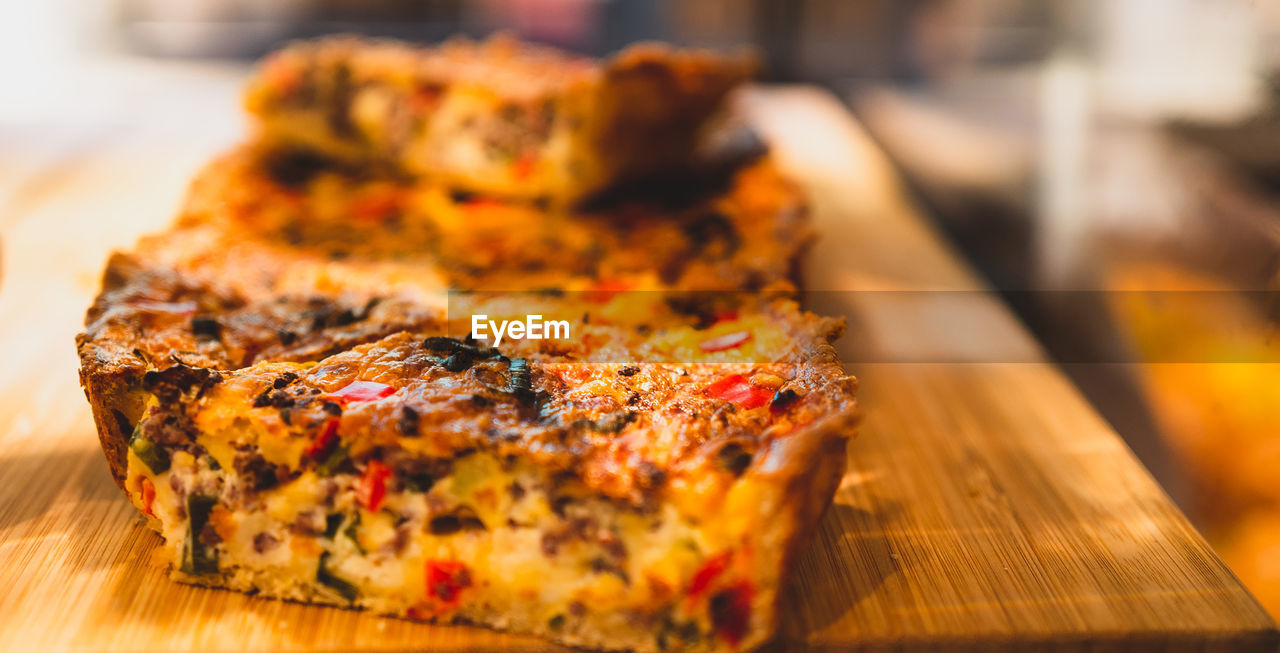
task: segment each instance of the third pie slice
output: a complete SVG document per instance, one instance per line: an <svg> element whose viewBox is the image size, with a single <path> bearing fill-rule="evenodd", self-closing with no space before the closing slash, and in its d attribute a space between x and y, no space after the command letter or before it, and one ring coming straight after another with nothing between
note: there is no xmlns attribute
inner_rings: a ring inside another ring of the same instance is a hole
<svg viewBox="0 0 1280 653"><path fill-rule="evenodd" d="M352 163L377 164L411 175L421 175L472 191L525 200L539 198L563 204L630 179L677 175L689 163L704 124L719 108L726 93L753 74L755 65L750 57L725 57L706 52L677 50L654 44L633 46L603 63L499 36L480 43L458 38L433 49L344 37L296 44L268 58L250 85L246 100L266 140L312 151Z"/></svg>

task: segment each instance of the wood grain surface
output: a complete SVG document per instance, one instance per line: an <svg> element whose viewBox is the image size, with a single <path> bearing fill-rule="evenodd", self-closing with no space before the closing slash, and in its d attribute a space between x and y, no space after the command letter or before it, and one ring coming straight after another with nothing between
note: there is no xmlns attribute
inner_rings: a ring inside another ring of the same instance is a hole
<svg viewBox="0 0 1280 653"><path fill-rule="evenodd" d="M789 168L810 187L822 236L807 271L813 307L851 320L843 352L862 381L866 420L838 495L796 571L775 648L789 650L1016 648L1032 650L1276 650L1275 625L1187 522L1117 437L1043 355L1034 341L913 210L880 154L834 98L809 88L752 92L743 102ZM338 609L308 606L174 584L151 555L159 543L109 478L77 378L73 342L108 251L166 223L188 178L203 160L238 137L232 82L219 82L207 97L221 97L173 120L102 126L53 138L0 136L0 230L4 262L0 282L0 640L0 650L550 650L544 642L473 628L423 625Z"/></svg>

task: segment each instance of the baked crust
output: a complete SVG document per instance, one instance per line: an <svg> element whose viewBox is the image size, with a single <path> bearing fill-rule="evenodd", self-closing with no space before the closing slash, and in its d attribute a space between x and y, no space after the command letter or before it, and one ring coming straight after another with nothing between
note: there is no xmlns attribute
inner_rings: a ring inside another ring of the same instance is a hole
<svg viewBox="0 0 1280 653"><path fill-rule="evenodd" d="M636 44L603 63L518 41L508 36L497 36L479 43L461 37L432 48L346 37L298 43L266 59L249 86L245 104L258 121L261 138L352 163L380 165L404 173L427 176L458 188L510 198L568 203L632 179L657 177L678 178L694 155L700 132L729 91L755 73L754 57L675 50L659 44Z"/></svg>
<svg viewBox="0 0 1280 653"><path fill-rule="evenodd" d="M760 308L760 315L799 345L773 352L770 360L725 362L722 352L706 352L696 360L668 361L664 351L633 346L633 362L619 363L585 345L568 351L523 340L495 351L424 333L401 332L314 363L266 362L228 373L177 365L152 373L149 403L127 451L126 486L133 501L157 522L180 580L438 621L465 620L542 634L558 640L601 648L644 650L732 650L764 642L775 628L779 589L788 567L835 489L855 413L853 380L843 374L829 343L840 331L838 323L800 313L785 299ZM610 325L582 335L582 340L633 341L630 325ZM677 324L643 336L657 344L706 335ZM768 400L716 390L732 378L764 392ZM408 589L399 581L425 568L426 589ZM737 319L766 341L765 326L746 312ZM450 580L431 580L443 568Z"/></svg>

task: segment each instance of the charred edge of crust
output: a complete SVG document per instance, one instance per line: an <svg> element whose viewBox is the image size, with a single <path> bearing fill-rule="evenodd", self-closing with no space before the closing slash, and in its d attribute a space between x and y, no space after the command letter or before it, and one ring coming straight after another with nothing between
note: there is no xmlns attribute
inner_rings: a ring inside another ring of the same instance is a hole
<svg viewBox="0 0 1280 653"><path fill-rule="evenodd" d="M792 526L783 545L779 571L779 578L791 578L800 557L815 532L822 516L833 501L847 466L847 450L849 442L856 436L856 428L861 419L860 409L854 397L857 385L855 377L835 376L832 382L846 384L844 403L837 412L793 435L774 441L748 474L765 477L782 487L779 491L782 505L793 506L784 516L792 520ZM843 372L832 345L824 343L806 363L836 368L836 372ZM767 631L775 636L786 589L784 583L776 588ZM835 339L843 330L843 322L833 327L831 339Z"/></svg>
<svg viewBox="0 0 1280 653"><path fill-rule="evenodd" d="M752 128L739 128L724 143L711 147L705 151L693 150L686 166L674 167L636 177L629 177L589 193L571 203L573 209L584 212L601 212L632 204L673 211L692 207L726 192L732 187L737 172L764 159L769 156L769 147Z"/></svg>
<svg viewBox="0 0 1280 653"><path fill-rule="evenodd" d="M140 360L127 360L118 350L124 343L100 342L98 321L114 304L114 294L129 286L143 268L135 256L113 251L103 272L100 292L86 313L85 323L86 330L76 336L77 353L80 361L79 380L90 406L104 453L114 481L123 492L126 475L128 440L143 411L143 402L130 400L136 397L145 368Z"/></svg>
<svg viewBox="0 0 1280 653"><path fill-rule="evenodd" d="M180 366L204 374L237 367L231 361L202 357L199 365L190 365L173 357L160 362L146 351L135 318L123 317L114 311L127 304L129 300L145 298L160 292L169 300L174 293L181 295L197 289L184 287L176 270L145 266L135 254L115 252L109 259L102 278L101 290L86 313L84 331L76 335L80 384L89 403L101 444L113 478L118 486L124 489L127 453L130 438L152 393L144 381L149 370L160 371ZM357 333L321 333L322 338L270 357L275 360L317 360L407 329L425 327L421 320L402 323L395 322ZM227 304L224 298L215 298L217 304Z"/></svg>
<svg viewBox="0 0 1280 653"><path fill-rule="evenodd" d="M97 359L96 346L84 333L76 337L81 359L80 382L90 405L101 445L113 479L121 490L125 491L128 441L134 427L141 416L143 401L133 402L128 399L137 395L141 385L142 368L123 365L113 360L102 361Z"/></svg>

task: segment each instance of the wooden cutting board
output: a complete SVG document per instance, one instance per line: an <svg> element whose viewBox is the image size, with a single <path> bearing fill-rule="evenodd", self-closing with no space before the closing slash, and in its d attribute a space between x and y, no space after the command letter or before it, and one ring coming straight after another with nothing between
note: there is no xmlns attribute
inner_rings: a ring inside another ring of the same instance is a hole
<svg viewBox="0 0 1280 653"><path fill-rule="evenodd" d="M887 162L836 100L814 89L792 88L753 92L744 103L789 169L811 189L822 238L807 270L813 307L851 320L843 351L862 381L866 422L852 448L848 472L789 588L777 648L822 650L954 648L1276 650L1277 627L1058 369L1044 361L1037 344L941 241L906 200ZM0 223L4 270L0 285L0 640L0 650L90 649L101 650L551 650L544 642L474 628L434 626L174 584L151 556L159 543L110 480L77 379L73 342L108 251L166 223L187 180L202 160L237 136L232 83L222 83L199 108L173 118L9 138L0 149Z"/></svg>

